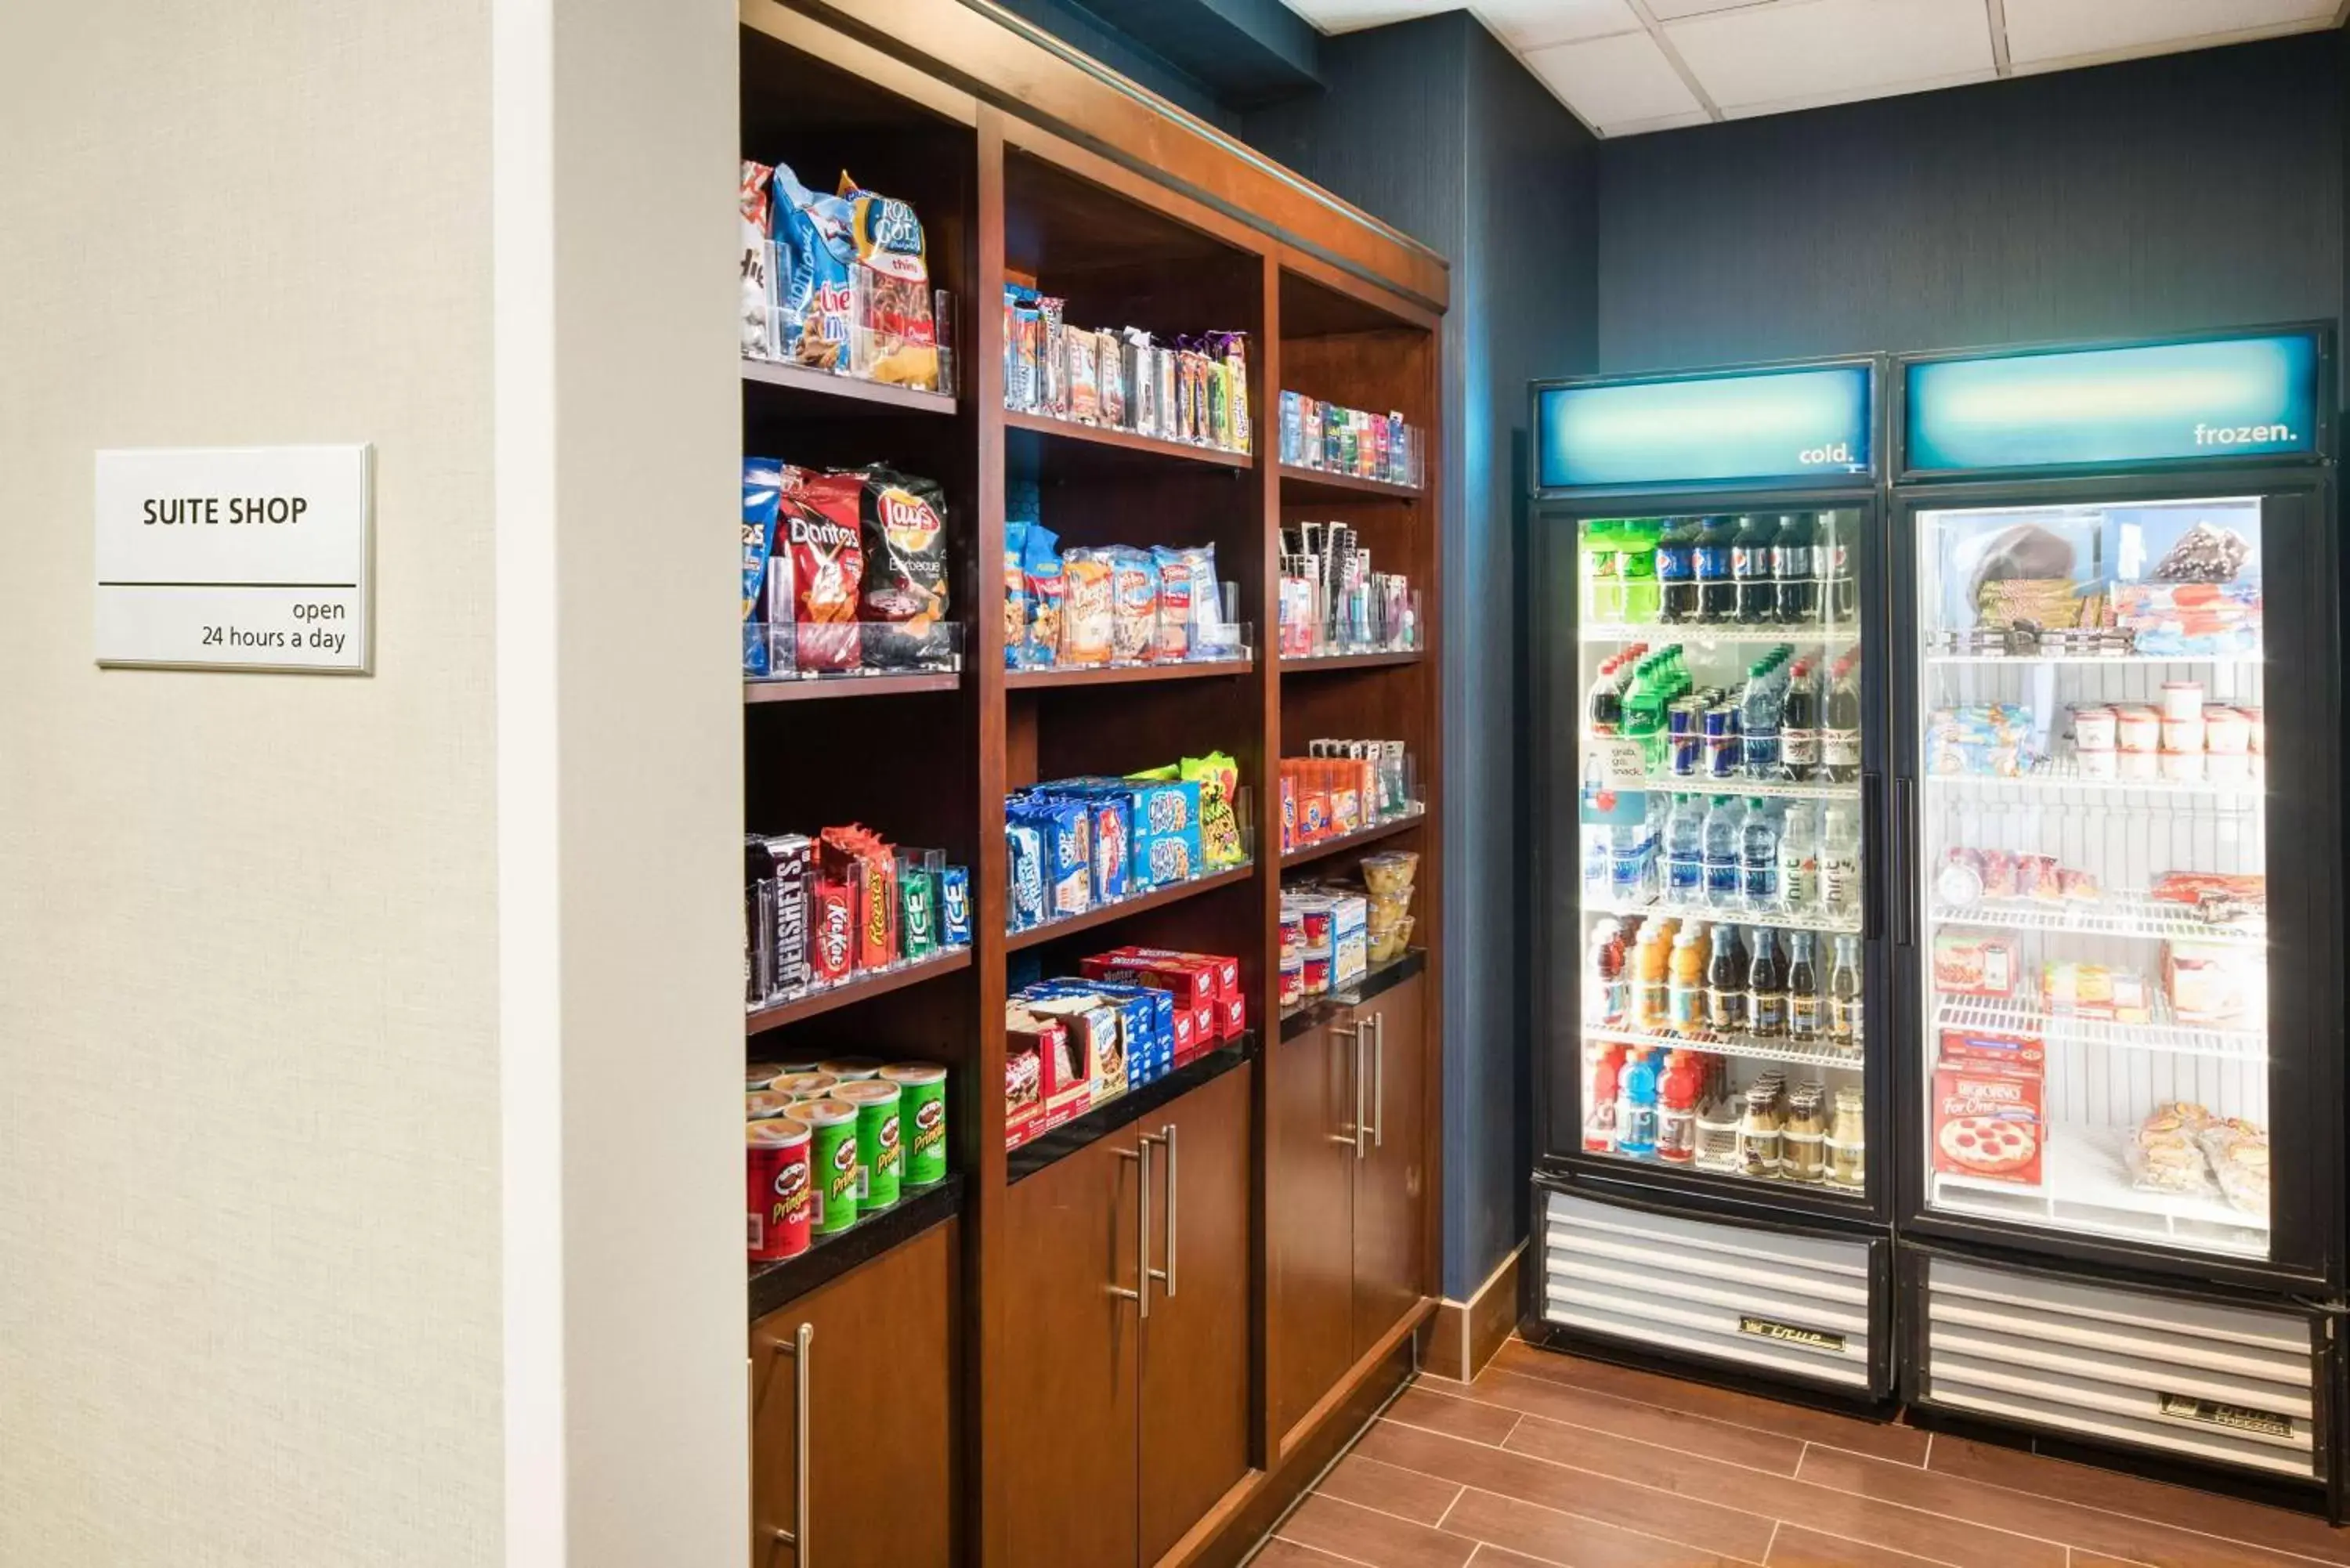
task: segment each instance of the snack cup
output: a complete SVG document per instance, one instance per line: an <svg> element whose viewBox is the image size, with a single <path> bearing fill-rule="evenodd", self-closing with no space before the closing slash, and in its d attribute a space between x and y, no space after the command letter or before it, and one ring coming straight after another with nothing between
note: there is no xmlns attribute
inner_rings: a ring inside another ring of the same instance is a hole
<svg viewBox="0 0 2350 1568"><path fill-rule="evenodd" d="M1360 864L1365 885L1373 895L1408 893L1412 887L1419 859L1418 853L1407 851L1391 851L1364 857Z"/></svg>
<svg viewBox="0 0 2350 1568"><path fill-rule="evenodd" d="M2205 754L2199 751L2166 751L2159 753L2159 773L2163 779L2174 782L2198 782L2204 777Z"/></svg>

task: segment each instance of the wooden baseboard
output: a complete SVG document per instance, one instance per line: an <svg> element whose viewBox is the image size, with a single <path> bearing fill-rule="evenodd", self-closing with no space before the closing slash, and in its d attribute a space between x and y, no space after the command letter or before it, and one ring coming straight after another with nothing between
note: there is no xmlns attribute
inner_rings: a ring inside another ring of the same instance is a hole
<svg viewBox="0 0 2350 1568"><path fill-rule="evenodd" d="M1436 1303L1423 1300L1289 1434L1272 1469L1252 1471L1155 1568L1235 1568L1335 1461L1421 1366Z"/></svg>
<svg viewBox="0 0 2350 1568"><path fill-rule="evenodd" d="M1519 1314L1519 1269L1528 1243L1522 1241L1493 1271L1467 1302L1445 1300L1438 1303L1427 1372L1463 1382L1472 1381L1515 1329Z"/></svg>

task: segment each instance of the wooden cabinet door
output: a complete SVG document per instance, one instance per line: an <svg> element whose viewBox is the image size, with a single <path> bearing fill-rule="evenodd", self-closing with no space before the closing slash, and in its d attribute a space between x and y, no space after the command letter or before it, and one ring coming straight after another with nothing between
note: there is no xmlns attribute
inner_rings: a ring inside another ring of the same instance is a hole
<svg viewBox="0 0 2350 1568"><path fill-rule="evenodd" d="M1274 1046L1270 1140L1273 1296L1270 1332L1274 1337L1276 1425L1284 1436L1344 1375L1353 1361L1354 1234L1356 1044L1345 1023L1321 1025Z"/></svg>
<svg viewBox="0 0 2350 1568"><path fill-rule="evenodd" d="M1228 1072L1143 1121L1139 1130L1156 1140L1152 1147L1152 1255L1170 1278L1152 1281L1149 1315L1144 1320L1139 1418L1141 1476L1140 1563L1155 1563L1247 1472L1249 1449L1252 1066Z"/></svg>
<svg viewBox="0 0 2350 1568"><path fill-rule="evenodd" d="M1426 1058L1423 1017L1424 981L1416 977L1368 1002L1357 1013L1374 1023L1365 1040L1370 1079L1367 1098L1367 1147L1358 1168L1354 1220L1355 1302L1353 1347L1359 1357L1420 1299L1427 1279L1425 1204L1427 1180L1423 1116Z"/></svg>
<svg viewBox="0 0 2350 1568"><path fill-rule="evenodd" d="M1137 1417L1140 1329L1137 1302L1114 1293L1139 1285L1139 1128L1129 1127L1085 1147L1010 1188L1004 1219L1011 1241L1003 1250L1008 1317L1000 1334L1001 1397L1008 1402L1001 1493L1007 1561L1015 1564L1132 1564L1138 1552Z"/></svg>
<svg viewBox="0 0 2350 1568"><path fill-rule="evenodd" d="M753 1417L753 1568L798 1568L803 1562L827 1568L961 1563L959 1443L959 1223L950 1219L753 1324L751 1341ZM808 1488L804 1508L797 1488L798 1427L803 1397L810 1441ZM784 1543L778 1530L796 1532L802 1547ZM811 1332L799 1350L803 1324Z"/></svg>

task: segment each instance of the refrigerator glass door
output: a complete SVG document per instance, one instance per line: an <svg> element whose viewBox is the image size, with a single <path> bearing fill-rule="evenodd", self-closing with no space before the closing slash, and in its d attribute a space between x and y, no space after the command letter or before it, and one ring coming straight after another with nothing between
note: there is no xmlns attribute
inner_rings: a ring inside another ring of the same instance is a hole
<svg viewBox="0 0 2350 1568"><path fill-rule="evenodd" d="M1862 1088L1864 953L1861 635L1863 511L1772 509L1768 512L1576 521L1577 680L1551 722L1577 735L1576 846L1552 841L1558 884L1576 889L1575 950L1582 1008L1576 1064L1581 1150L1588 1156L1865 1197L1867 1129Z"/></svg>
<svg viewBox="0 0 2350 1568"><path fill-rule="evenodd" d="M1928 1207L1946 1214L2245 1259L2271 1256L2261 501L2210 500L1919 512L1917 521L1919 762L1917 870L1906 895L1918 900Z"/></svg>

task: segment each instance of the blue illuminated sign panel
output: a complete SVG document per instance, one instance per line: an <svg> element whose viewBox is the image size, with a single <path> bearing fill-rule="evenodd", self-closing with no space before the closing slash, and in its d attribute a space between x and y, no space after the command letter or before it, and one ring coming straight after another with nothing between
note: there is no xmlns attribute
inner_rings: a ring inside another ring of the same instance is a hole
<svg viewBox="0 0 2350 1568"><path fill-rule="evenodd" d="M1538 483L1543 489L1866 476L1873 469L1870 367L1856 364L1712 376L1543 388L1538 394Z"/></svg>
<svg viewBox="0 0 2350 1568"><path fill-rule="evenodd" d="M2150 462L2314 452L2318 438L2319 346L2314 334L2293 333L2230 339L1922 362L1906 366L1906 460L1909 472L2095 466Z"/></svg>

